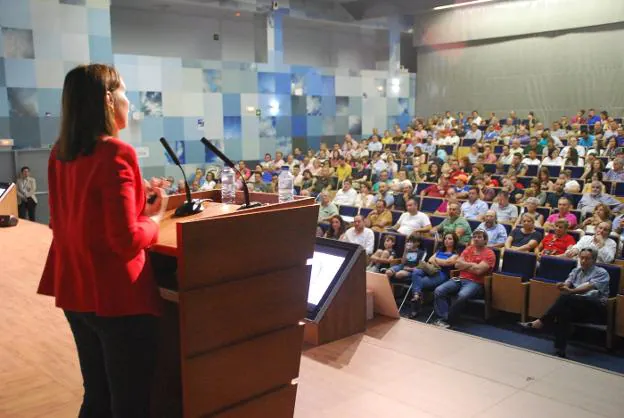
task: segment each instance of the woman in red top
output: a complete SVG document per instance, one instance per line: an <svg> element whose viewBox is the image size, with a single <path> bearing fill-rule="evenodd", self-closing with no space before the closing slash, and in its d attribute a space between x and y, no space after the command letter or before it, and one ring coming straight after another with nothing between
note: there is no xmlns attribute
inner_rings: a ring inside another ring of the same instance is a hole
<svg viewBox="0 0 624 418"><path fill-rule="evenodd" d="M115 69L104 64L75 67L65 78L62 100L62 119L59 137L51 152L48 166L50 221L53 237L38 293L55 297L57 306L64 310L74 336L84 382L84 397L79 417L148 417L150 386L155 365L159 304L159 296L145 249L156 242L164 195L161 189L149 190L157 196L153 204L146 203L146 192L133 147L116 138L119 131L127 126L129 102L126 96L124 83Z"/></svg>
<svg viewBox="0 0 624 418"><path fill-rule="evenodd" d="M560 218L555 223L554 233L549 233L542 241L536 249L538 256L544 255L557 256L563 255L569 247L573 246L577 243L574 238L568 232L569 225L566 219Z"/></svg>

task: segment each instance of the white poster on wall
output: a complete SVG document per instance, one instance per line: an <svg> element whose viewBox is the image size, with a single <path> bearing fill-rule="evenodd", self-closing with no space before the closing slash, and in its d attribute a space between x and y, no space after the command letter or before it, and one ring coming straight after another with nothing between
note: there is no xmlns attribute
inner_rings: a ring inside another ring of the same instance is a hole
<svg viewBox="0 0 624 418"><path fill-rule="evenodd" d="M137 153L137 158L141 159L150 157L149 156L149 147L135 147L136 155Z"/></svg>

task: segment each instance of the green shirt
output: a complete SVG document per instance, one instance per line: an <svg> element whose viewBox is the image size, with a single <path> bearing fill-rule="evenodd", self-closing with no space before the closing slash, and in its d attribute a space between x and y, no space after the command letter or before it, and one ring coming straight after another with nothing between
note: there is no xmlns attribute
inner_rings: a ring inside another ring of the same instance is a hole
<svg viewBox="0 0 624 418"><path fill-rule="evenodd" d="M468 222L465 218L461 217L457 217L453 222L450 218L445 219L439 226L438 230L440 231L442 235L453 232L458 228L462 228L465 232L459 239L459 243L467 245L470 242L472 231L470 226Z"/></svg>
<svg viewBox="0 0 624 418"><path fill-rule="evenodd" d="M331 203L330 203L326 206L320 205L319 210L318 221L321 222L330 217L339 214L338 210L335 204Z"/></svg>

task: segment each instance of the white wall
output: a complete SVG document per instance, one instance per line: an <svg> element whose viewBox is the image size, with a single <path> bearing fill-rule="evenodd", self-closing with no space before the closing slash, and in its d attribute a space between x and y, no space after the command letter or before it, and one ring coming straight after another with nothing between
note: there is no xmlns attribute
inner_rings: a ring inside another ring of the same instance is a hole
<svg viewBox="0 0 624 418"><path fill-rule="evenodd" d="M624 0L520 0L489 3L461 8L451 9L424 15L414 25L414 44L418 46L462 42L566 30L616 23L624 21Z"/></svg>
<svg viewBox="0 0 624 418"><path fill-rule="evenodd" d="M323 67L334 67L360 69L378 69L381 62L388 60L389 52L387 31L383 30L367 29L346 25L322 22L316 22L286 17L284 21L284 60L286 64L305 65Z"/></svg>
<svg viewBox="0 0 624 418"><path fill-rule="evenodd" d="M249 62L267 62L266 22L263 16L250 17L246 16L234 19L227 19L215 13L212 18L208 11L203 17L116 7L111 7L113 53L181 57L185 58ZM381 63L388 60L388 31L361 28L317 21L312 21L286 17L284 21L284 59L287 64L360 69L378 69ZM213 41L213 33L219 33L220 41Z"/></svg>
<svg viewBox="0 0 624 418"><path fill-rule="evenodd" d="M244 18L231 20L203 17L111 7L111 17L113 52L120 54L129 54L178 57L193 59L200 59L253 62L256 58L256 45L258 38L265 31L256 31L254 19ZM220 35L220 41L214 41L212 37L216 32ZM260 42L266 49L266 36L264 42Z"/></svg>

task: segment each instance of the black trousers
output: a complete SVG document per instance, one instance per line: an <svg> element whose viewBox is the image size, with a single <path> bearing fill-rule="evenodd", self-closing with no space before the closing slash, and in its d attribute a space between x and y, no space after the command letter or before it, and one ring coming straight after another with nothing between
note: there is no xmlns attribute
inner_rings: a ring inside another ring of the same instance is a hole
<svg viewBox="0 0 624 418"><path fill-rule="evenodd" d="M76 343L84 385L84 395L79 418L146 418L150 416L150 392L156 361L158 330L158 318L150 315L143 315L116 317L100 317L92 313L82 313L65 311Z"/></svg>
<svg viewBox="0 0 624 418"><path fill-rule="evenodd" d="M566 295L562 294L548 310L541 320L546 323L553 323L555 327L555 348L559 350L565 350L567 345L570 323L584 321L582 322L604 323L606 318L606 307L599 299L595 298L578 295Z"/></svg>
<svg viewBox="0 0 624 418"><path fill-rule="evenodd" d="M36 208L37 204L32 198L28 198L25 202L20 203L18 206L18 216L23 219L27 219L34 222L36 221Z"/></svg>

